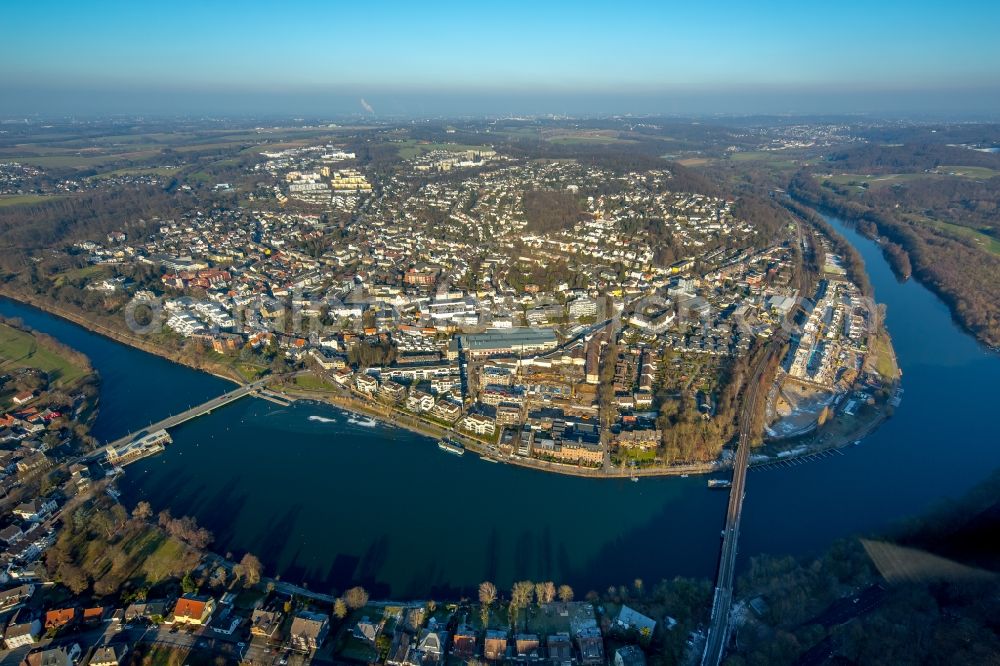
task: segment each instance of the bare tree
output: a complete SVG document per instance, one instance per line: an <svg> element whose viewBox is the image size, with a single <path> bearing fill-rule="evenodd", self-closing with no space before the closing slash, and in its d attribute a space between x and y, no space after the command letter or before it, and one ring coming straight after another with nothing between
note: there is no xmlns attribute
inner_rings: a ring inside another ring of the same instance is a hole
<svg viewBox="0 0 1000 666"><path fill-rule="evenodd" d="M146 501L139 501L135 507L132 513L133 518L143 521L147 520L152 517L153 513L150 503Z"/></svg>
<svg viewBox="0 0 1000 666"><path fill-rule="evenodd" d="M349 611L346 603L343 598L337 598L335 601L333 611L335 616L339 619L343 620L347 615Z"/></svg>
<svg viewBox="0 0 1000 666"><path fill-rule="evenodd" d="M531 604L535 591L535 587L533 582L529 580L515 582L512 589L510 607L509 605L510 612L511 624L515 627L521 610L526 608Z"/></svg>
<svg viewBox="0 0 1000 666"><path fill-rule="evenodd" d="M551 603L556 600L557 593L555 584L551 581L547 581L544 586L544 603Z"/></svg>
<svg viewBox="0 0 1000 666"><path fill-rule="evenodd" d="M545 603L545 582L536 582L534 588L535 598L539 604Z"/></svg>
<svg viewBox="0 0 1000 666"><path fill-rule="evenodd" d="M565 603L571 602L574 597L574 593L572 589L569 585L564 584L559 586L558 591L558 596L560 600Z"/></svg>
<svg viewBox="0 0 1000 666"><path fill-rule="evenodd" d="M234 569L239 576L243 577L245 587L252 587L256 585L260 582L262 573L262 565L259 559L254 555L250 553L246 553L241 559Z"/></svg>
<svg viewBox="0 0 1000 666"><path fill-rule="evenodd" d="M363 587L357 586L346 591L344 598L347 605L350 609L354 610L362 608L367 604L369 597L368 593Z"/></svg>
<svg viewBox="0 0 1000 666"><path fill-rule="evenodd" d="M497 590L494 584L488 581L484 581L479 585L478 592L479 599L481 606L481 617L484 628L488 625L489 615L491 605L496 601L497 595Z"/></svg>

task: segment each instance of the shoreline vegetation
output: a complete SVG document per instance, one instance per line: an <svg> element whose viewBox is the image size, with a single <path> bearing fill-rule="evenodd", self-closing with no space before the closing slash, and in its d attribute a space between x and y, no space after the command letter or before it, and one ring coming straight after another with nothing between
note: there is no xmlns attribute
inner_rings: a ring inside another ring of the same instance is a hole
<svg viewBox="0 0 1000 666"><path fill-rule="evenodd" d="M883 244L883 254L898 279L913 277L929 290L948 307L953 320L986 348L995 353L1000 347L1000 341L996 329L996 313L989 310L989 298L980 290L992 283L987 272L979 275L979 283L973 279L960 284L955 273L946 271L938 264L948 250L970 262L977 251L959 240L939 235L929 240L920 235L934 232L915 227L904 220L897 220L887 213L869 208L852 201L844 201L832 193L825 191L810 178L798 177L791 182L789 190L795 207L817 214L816 209L824 209L853 225L864 235ZM981 260L995 264L996 259L990 255L983 253ZM974 292L966 291L963 286L976 285Z"/></svg>
<svg viewBox="0 0 1000 666"><path fill-rule="evenodd" d="M372 404L329 391L308 389L275 383L271 388L278 388L288 396L321 402L361 416L373 417L392 427L399 427L429 438L440 439L444 437L455 439L471 452L493 461L511 464L523 468L577 477L615 479L644 477L648 478L712 474L729 470L732 462L725 458L705 463L693 463L662 467L614 468L609 470L516 456L498 458L488 443L452 428L447 428L396 410L388 410L380 403ZM194 370L207 372L221 379L240 384L247 380L238 376L232 366L213 362L205 357L190 357L97 322L81 313L76 313L32 295L0 287L0 296L34 308L82 327L90 332ZM823 445L777 459L754 462L750 466L763 465L805 457L826 450L841 449L870 434L889 416L883 409L882 416L864 428L862 433L850 432Z"/></svg>

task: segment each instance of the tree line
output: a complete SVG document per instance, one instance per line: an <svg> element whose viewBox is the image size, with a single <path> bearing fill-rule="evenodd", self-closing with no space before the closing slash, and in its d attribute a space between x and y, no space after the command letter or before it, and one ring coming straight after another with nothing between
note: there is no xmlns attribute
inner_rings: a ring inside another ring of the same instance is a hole
<svg viewBox="0 0 1000 666"><path fill-rule="evenodd" d="M994 286L1000 283L1000 257L980 247L970 240L927 224L918 224L906 219L896 211L876 209L856 201L846 200L829 189L818 184L808 170L802 170L791 180L790 191L793 196L812 205L822 207L853 223L870 222L879 233L908 253L914 276L934 292L948 305L956 319L969 331L986 344L994 347L1000 345L1000 291Z"/></svg>

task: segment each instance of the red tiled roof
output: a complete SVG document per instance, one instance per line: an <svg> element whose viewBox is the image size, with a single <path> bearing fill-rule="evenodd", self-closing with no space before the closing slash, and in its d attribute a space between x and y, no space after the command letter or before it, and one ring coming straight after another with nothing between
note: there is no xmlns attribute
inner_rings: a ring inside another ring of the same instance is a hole
<svg viewBox="0 0 1000 666"><path fill-rule="evenodd" d="M201 619L205 611L206 606L206 602L202 600L182 597L177 602L174 609L174 617L180 617Z"/></svg>
<svg viewBox="0 0 1000 666"><path fill-rule="evenodd" d="M56 627L64 625L74 620L76 615L76 608L68 608L66 609L57 609L46 612L45 617L45 627Z"/></svg>

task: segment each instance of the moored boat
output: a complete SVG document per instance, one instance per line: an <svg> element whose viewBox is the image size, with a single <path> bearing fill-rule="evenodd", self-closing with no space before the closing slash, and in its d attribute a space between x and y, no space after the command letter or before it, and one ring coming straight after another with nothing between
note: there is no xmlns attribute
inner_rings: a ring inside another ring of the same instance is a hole
<svg viewBox="0 0 1000 666"><path fill-rule="evenodd" d="M443 440L438 441L438 448L446 452L456 455L464 455L465 451L464 447L447 440L441 439Z"/></svg>

